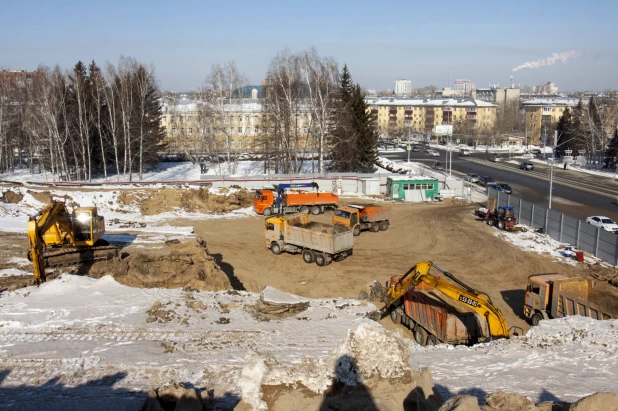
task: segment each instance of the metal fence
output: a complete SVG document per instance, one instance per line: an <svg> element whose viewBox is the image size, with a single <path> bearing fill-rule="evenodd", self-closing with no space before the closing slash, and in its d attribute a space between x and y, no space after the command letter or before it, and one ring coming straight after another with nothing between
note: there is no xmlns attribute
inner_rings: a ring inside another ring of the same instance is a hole
<svg viewBox="0 0 618 411"><path fill-rule="evenodd" d="M506 194L490 188L488 193L489 197L495 198L498 206L513 206L519 223L535 229L544 228L546 233L552 238L562 243L570 244L578 249L591 254L612 265L618 266L618 235L608 232L601 228L593 226L561 212Z"/></svg>

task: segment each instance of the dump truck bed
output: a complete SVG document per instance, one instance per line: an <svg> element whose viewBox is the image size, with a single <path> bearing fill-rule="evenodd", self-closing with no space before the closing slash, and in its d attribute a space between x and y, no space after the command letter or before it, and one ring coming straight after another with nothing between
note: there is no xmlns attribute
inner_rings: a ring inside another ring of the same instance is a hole
<svg viewBox="0 0 618 411"><path fill-rule="evenodd" d="M338 203L338 197L336 194L329 192L319 192L315 193L311 192L305 193L289 193L285 194L284 205L290 207L290 206L313 205L334 205Z"/></svg>
<svg viewBox="0 0 618 411"><path fill-rule="evenodd" d="M380 221L389 220L391 216L391 211L390 207L371 205L351 205L348 207L358 209L359 211L360 220L363 222L375 222Z"/></svg>
<svg viewBox="0 0 618 411"><path fill-rule="evenodd" d="M299 247L306 248L331 254L336 254L349 249L353 249L353 234L350 229L343 227L316 222L310 222L303 224L301 218L290 218L285 225L285 241L290 244L295 245Z"/></svg>
<svg viewBox="0 0 618 411"><path fill-rule="evenodd" d="M618 297L594 288L592 281L583 279L565 279L553 281L553 291L551 309L551 315L554 317L562 317L570 315L579 315L601 320L606 319L618 318Z"/></svg>
<svg viewBox="0 0 618 411"><path fill-rule="evenodd" d="M408 291L404 297L404 310L409 317L439 339L441 342L453 344L467 343L476 339L481 339L490 334L489 333L485 322L479 322L475 313L469 310L462 304L446 297L438 291L424 284L419 284L418 286Z"/></svg>

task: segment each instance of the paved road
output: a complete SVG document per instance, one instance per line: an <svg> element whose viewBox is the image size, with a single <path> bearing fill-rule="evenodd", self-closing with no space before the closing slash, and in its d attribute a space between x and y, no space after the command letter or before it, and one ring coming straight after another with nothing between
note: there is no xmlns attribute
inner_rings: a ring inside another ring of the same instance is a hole
<svg viewBox="0 0 618 411"><path fill-rule="evenodd" d="M552 208L566 213L582 220L591 215L604 215L618 221L618 205L616 201L618 194L618 182L610 178L554 167ZM518 168L519 159L513 159L517 164L510 163L506 157L501 163L493 163L488 160L489 155L482 153L475 153L470 156L462 157L453 152L453 174L461 176L470 173L492 176L497 182L505 182L512 186L514 196L546 206L548 205L550 172L550 167L544 164L534 163L535 171L525 171ZM431 166L436 161L445 162L446 151L440 149L440 157L431 157L423 152L410 152L410 161L420 162ZM381 152L382 156L390 159L407 161L408 154L404 152Z"/></svg>

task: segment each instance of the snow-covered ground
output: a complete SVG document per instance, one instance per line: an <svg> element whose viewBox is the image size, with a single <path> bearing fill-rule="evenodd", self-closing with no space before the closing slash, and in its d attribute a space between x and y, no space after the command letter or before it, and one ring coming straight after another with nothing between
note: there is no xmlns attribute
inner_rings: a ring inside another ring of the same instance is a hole
<svg viewBox="0 0 618 411"><path fill-rule="evenodd" d="M505 340L499 340L471 347L442 345L429 348L413 347L411 361L415 367L430 367L439 392L448 397L458 394L475 395L481 399L487 393L502 391L521 394L532 399L536 402L558 400L571 402L595 392L618 392L618 320L600 321L577 316L540 322L540 326L531 328L526 336Z"/></svg>
<svg viewBox="0 0 618 411"><path fill-rule="evenodd" d="M188 162L162 162L154 169L143 173L142 180L139 179L139 174L133 173L132 182L137 182L142 181L146 182L165 181L188 181L199 180L201 172L199 165ZM0 173L0 180L4 181L21 182L44 182L59 181L55 176L48 172L30 174L28 169L21 169L11 173ZM129 181L129 177L121 175L120 178L116 178L115 170L109 170L107 179L102 175L93 177L91 182L98 183L108 182L112 183Z"/></svg>
<svg viewBox="0 0 618 411"><path fill-rule="evenodd" d="M255 377L246 366L267 363L271 371L266 382L270 384L299 381L317 392L326 387L334 356L345 348L349 332L354 330L363 335L363 343L374 351L363 351L367 357L384 343L380 333L372 332L378 325L365 317L375 307L352 299L306 299L266 288L264 300L279 303L308 303L307 309L289 317L260 322L251 312L260 295L246 292L201 292L176 289L139 289L122 286L109 276L101 279L64 275L43 285L4 293L0 299L0 361L7 372L0 384L2 388L27 387L33 392L27 400L39 400L52 394L56 386L84 386L91 380L90 388L104 397L110 388L105 382L105 376L121 376L114 380L114 389L144 390L175 380L201 387L216 387L239 395L253 393L264 376ZM542 322L525 336L468 347L437 346L424 348L407 339L411 349L410 364L415 368L430 367L438 389L447 397L460 393L479 395L500 390L522 394L535 400L556 399L572 401L596 391L618 391L618 320L598 321L578 317ZM373 358L355 358L358 363L371 362ZM12 402L27 401L16 395Z"/></svg>

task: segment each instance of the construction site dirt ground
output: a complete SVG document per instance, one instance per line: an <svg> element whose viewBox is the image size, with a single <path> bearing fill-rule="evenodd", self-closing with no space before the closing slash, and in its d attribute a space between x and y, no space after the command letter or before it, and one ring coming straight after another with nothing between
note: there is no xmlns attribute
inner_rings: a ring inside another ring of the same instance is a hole
<svg viewBox="0 0 618 411"><path fill-rule="evenodd" d="M530 274L557 272L572 276L587 276L591 269L585 265L571 266L555 261L551 256L524 251L494 235L496 229L476 220L473 214L474 205L418 204L393 204L389 230L375 233L366 231L354 239L354 254L341 262L334 262L325 267L304 263L300 254L273 255L264 243L264 216L202 220L177 219L172 223L176 226L193 226L195 234L205 240L210 254L227 276L233 288L259 293L266 285L301 296L319 298L356 297L362 288L375 280L385 282L392 276L406 271L417 262L430 261L453 274L467 284L488 294L503 313L509 325L523 328L524 332L529 328L523 317L523 303L527 279ZM25 234L0 233L0 269L13 267L10 257L25 257L28 242ZM22 278L0 278L0 290L14 285L19 286L28 279ZM128 244L122 251L131 254L145 251ZM329 223L332 213L310 218ZM390 329L394 327L388 320L382 320L383 325ZM611 270L596 266L595 270Z"/></svg>

